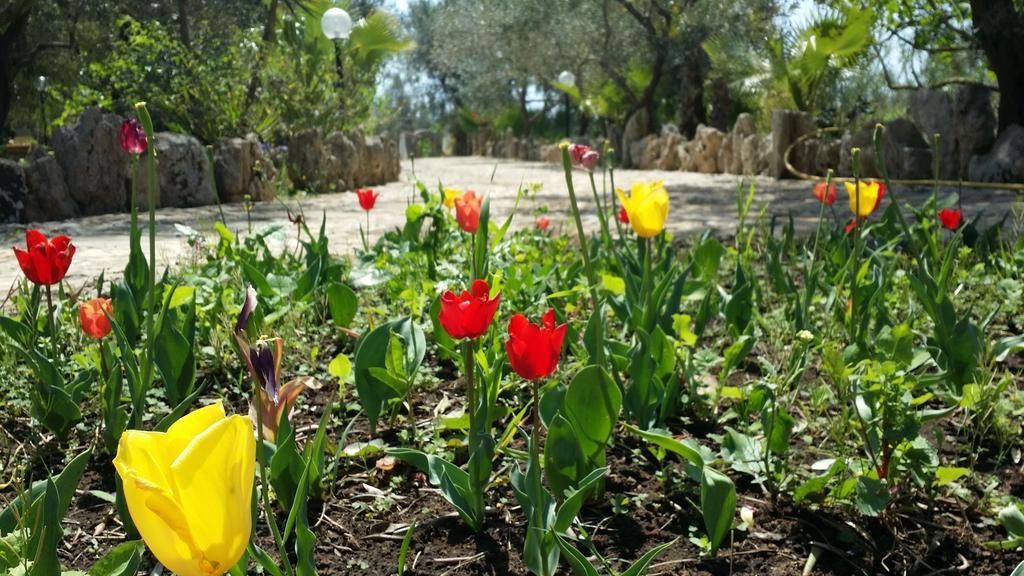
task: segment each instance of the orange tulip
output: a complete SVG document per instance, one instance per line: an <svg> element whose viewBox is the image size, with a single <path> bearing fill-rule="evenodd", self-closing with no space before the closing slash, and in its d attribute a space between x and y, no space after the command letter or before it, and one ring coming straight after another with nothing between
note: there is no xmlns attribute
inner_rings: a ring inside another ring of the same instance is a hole
<svg viewBox="0 0 1024 576"><path fill-rule="evenodd" d="M96 298L84 303L80 307L80 321L84 333L90 337L99 340L103 338L111 332L111 326L107 315L113 316L112 303L110 299L102 298Z"/></svg>
<svg viewBox="0 0 1024 576"><path fill-rule="evenodd" d="M471 234L476 233L479 223L481 208L481 198L476 195L474 191L468 191L463 195L455 200L455 213L457 221L461 229L466 232Z"/></svg>

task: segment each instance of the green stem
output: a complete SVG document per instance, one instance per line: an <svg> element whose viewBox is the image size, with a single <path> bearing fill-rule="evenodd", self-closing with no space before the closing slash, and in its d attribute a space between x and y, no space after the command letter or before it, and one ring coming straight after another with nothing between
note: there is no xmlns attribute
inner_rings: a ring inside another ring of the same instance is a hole
<svg viewBox="0 0 1024 576"><path fill-rule="evenodd" d="M52 359L55 362L59 362L56 329L54 314L54 307L52 299L52 287L48 284L46 287L47 309L47 321L49 333L49 341L51 349Z"/></svg>
<svg viewBox="0 0 1024 576"><path fill-rule="evenodd" d="M259 466L262 499L265 516L282 562L288 576L293 576L294 572L287 554L287 550L275 517L270 499L268 473L265 459L260 457L264 450L264 441L262 411L258 406L254 411L257 416L257 462ZM258 384L253 380L251 392L251 402L258 402L259 395Z"/></svg>
<svg viewBox="0 0 1024 576"><path fill-rule="evenodd" d="M860 265L861 235L862 237L860 210L861 191L860 186L860 150L855 148L852 152L852 161L855 186L854 193L854 235L854 246L851 261L852 267L850 275L850 301L849 322L850 330L855 342L860 342L859 333L856 327L857 317L857 277Z"/></svg>
<svg viewBox="0 0 1024 576"><path fill-rule="evenodd" d="M605 207L600 198L597 190L593 172L589 172L589 177L601 231L602 242L607 249L611 250L611 239L609 226L607 222L607 214Z"/></svg>
<svg viewBox="0 0 1024 576"><path fill-rule="evenodd" d="M652 308L654 304L652 292L653 272L652 256L653 244L651 238L644 238L640 244L643 251L643 261L642 296L644 299L644 310L642 320L642 329L646 332L650 332L652 321L654 317Z"/></svg>
<svg viewBox="0 0 1024 576"><path fill-rule="evenodd" d="M531 429L530 460L529 464L534 496L539 500L533 502L532 513L530 523L531 527L539 529L543 528L544 501L540 462L539 430L542 426L539 401L539 384L535 379L532 383L533 425Z"/></svg>
<svg viewBox="0 0 1024 576"><path fill-rule="evenodd" d="M563 169L577 232L594 308L594 313L602 315L602 308L598 286L598 279L590 258L586 237L581 218L572 178L572 164L570 155L568 151L568 146L562 146ZM599 365L603 363L603 322L596 322L596 338L597 342L595 364Z"/></svg>
<svg viewBox="0 0 1024 576"><path fill-rule="evenodd" d="M149 263L146 305L146 351L141 386L132 417L135 428L140 428L142 421L142 408L146 392L151 385L154 377L154 365L155 343L154 323L156 311L155 279L156 273L155 251L157 178L155 156L155 135L153 121L144 102L136 103L136 111L146 134L148 143L146 151L148 173L147 206L149 214Z"/></svg>
<svg viewBox="0 0 1024 576"><path fill-rule="evenodd" d="M478 402L476 395L474 356L474 340L468 338L463 346L464 350L465 377L466 381L467 413L469 417L469 436L468 440L469 460L481 456L478 435ZM478 524L477 529L482 529L484 516L484 486L479 485L477 476L470 461L471 507Z"/></svg>

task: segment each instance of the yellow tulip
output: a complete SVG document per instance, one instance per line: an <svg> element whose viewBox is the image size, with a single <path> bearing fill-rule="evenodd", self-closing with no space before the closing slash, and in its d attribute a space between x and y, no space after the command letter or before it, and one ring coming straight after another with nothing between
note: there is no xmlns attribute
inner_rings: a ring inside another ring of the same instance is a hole
<svg viewBox="0 0 1024 576"><path fill-rule="evenodd" d="M218 576L224 574L238 562L251 539L251 505L256 459L256 446L252 426L247 418L237 415L226 417L222 404L218 403L194 411L180 419L165 432L127 431L121 437L114 465L122 481L125 499L132 518L143 539L156 558L170 571L180 576Z"/></svg>
<svg viewBox="0 0 1024 576"><path fill-rule="evenodd" d="M451 209L455 207L455 200L463 195L460 190L452 188L444 188L443 193L444 194L443 203L444 206Z"/></svg>
<svg viewBox="0 0 1024 576"><path fill-rule="evenodd" d="M633 183L629 197L620 189L616 189L617 195L629 218L629 222L638 235L645 238L651 238L662 232L667 218L669 207L669 197L662 181L643 183Z"/></svg>
<svg viewBox="0 0 1024 576"><path fill-rule="evenodd" d="M872 214L877 208L884 196L885 190L885 186L879 182L875 181L868 182L859 181L859 190L857 185L851 182L846 182L845 184L849 197L850 210L859 218L866 218ZM859 207L858 204L858 195L859 197Z"/></svg>

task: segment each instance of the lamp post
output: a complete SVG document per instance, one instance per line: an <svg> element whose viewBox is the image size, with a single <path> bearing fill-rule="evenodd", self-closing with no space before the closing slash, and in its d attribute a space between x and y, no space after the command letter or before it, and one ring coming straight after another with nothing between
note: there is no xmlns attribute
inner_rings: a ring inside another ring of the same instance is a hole
<svg viewBox="0 0 1024 576"><path fill-rule="evenodd" d="M565 134L566 138L570 138L571 126L571 118L570 97L568 91L563 91L564 93L565 125ZM575 86L576 79L574 74L567 70L563 70L558 77L558 82L563 85L570 87Z"/></svg>
<svg viewBox="0 0 1024 576"><path fill-rule="evenodd" d="M337 7L333 7L326 10L321 19L321 28L324 35L326 37L334 43L335 57L335 64L338 76L338 80L337 87L340 87L344 77L341 49L341 42L350 36L353 24L350 15L343 9Z"/></svg>
<svg viewBox="0 0 1024 576"><path fill-rule="evenodd" d="M46 127L45 104L46 91L48 84L48 78L43 75L39 75L35 81L35 86L39 95L40 119L40 142L45 144L46 138Z"/></svg>

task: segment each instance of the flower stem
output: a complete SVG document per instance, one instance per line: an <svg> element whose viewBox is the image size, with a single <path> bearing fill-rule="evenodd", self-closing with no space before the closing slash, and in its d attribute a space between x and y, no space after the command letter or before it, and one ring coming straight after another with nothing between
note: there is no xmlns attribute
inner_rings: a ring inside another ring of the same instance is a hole
<svg viewBox="0 0 1024 576"><path fill-rule="evenodd" d="M539 382L535 380L531 382L532 394L533 425L530 432L529 473L532 482L535 501L533 502L531 518L529 523L531 528L539 529L543 528L544 501L540 461L539 430L542 426L539 401Z"/></svg>
<svg viewBox="0 0 1024 576"><path fill-rule="evenodd" d="M264 440L262 410L258 405L254 411L257 417L257 461L260 477L262 502L266 519L282 562L288 576L293 576L293 570L287 554L287 550L275 517L269 495L269 485L268 473L265 458L260 457L264 449ZM254 378L252 383L251 402L258 402L259 394L258 385Z"/></svg>
<svg viewBox="0 0 1024 576"><path fill-rule="evenodd" d="M603 203L600 198L597 189L593 173L591 170L589 177L598 217L601 228L602 241L607 249L611 250L611 239L609 226L607 220L607 214Z"/></svg>
<svg viewBox="0 0 1024 576"><path fill-rule="evenodd" d="M47 310L47 321L49 332L49 336L52 358L54 362L58 362L58 348L56 340L57 338L54 314L54 307L52 299L52 286L48 284L46 286Z"/></svg>
<svg viewBox="0 0 1024 576"><path fill-rule="evenodd" d="M573 183L571 158L567 146L562 146L563 169L577 232L594 308L594 313L602 315L602 309L600 297L598 290L598 279L591 261L586 237L581 218ZM594 364L599 365L603 364L603 349L604 345L603 330L603 322L599 321L596 325L595 335L596 341L595 360Z"/></svg>
<svg viewBox="0 0 1024 576"><path fill-rule="evenodd" d="M474 458L483 456L478 437L478 401L476 394L474 355L474 340L468 338L464 344L464 365L466 386L467 412L469 419L468 447L469 461L471 510L477 522L477 529L482 528L485 513L483 496L484 486L481 486L474 465Z"/></svg>

